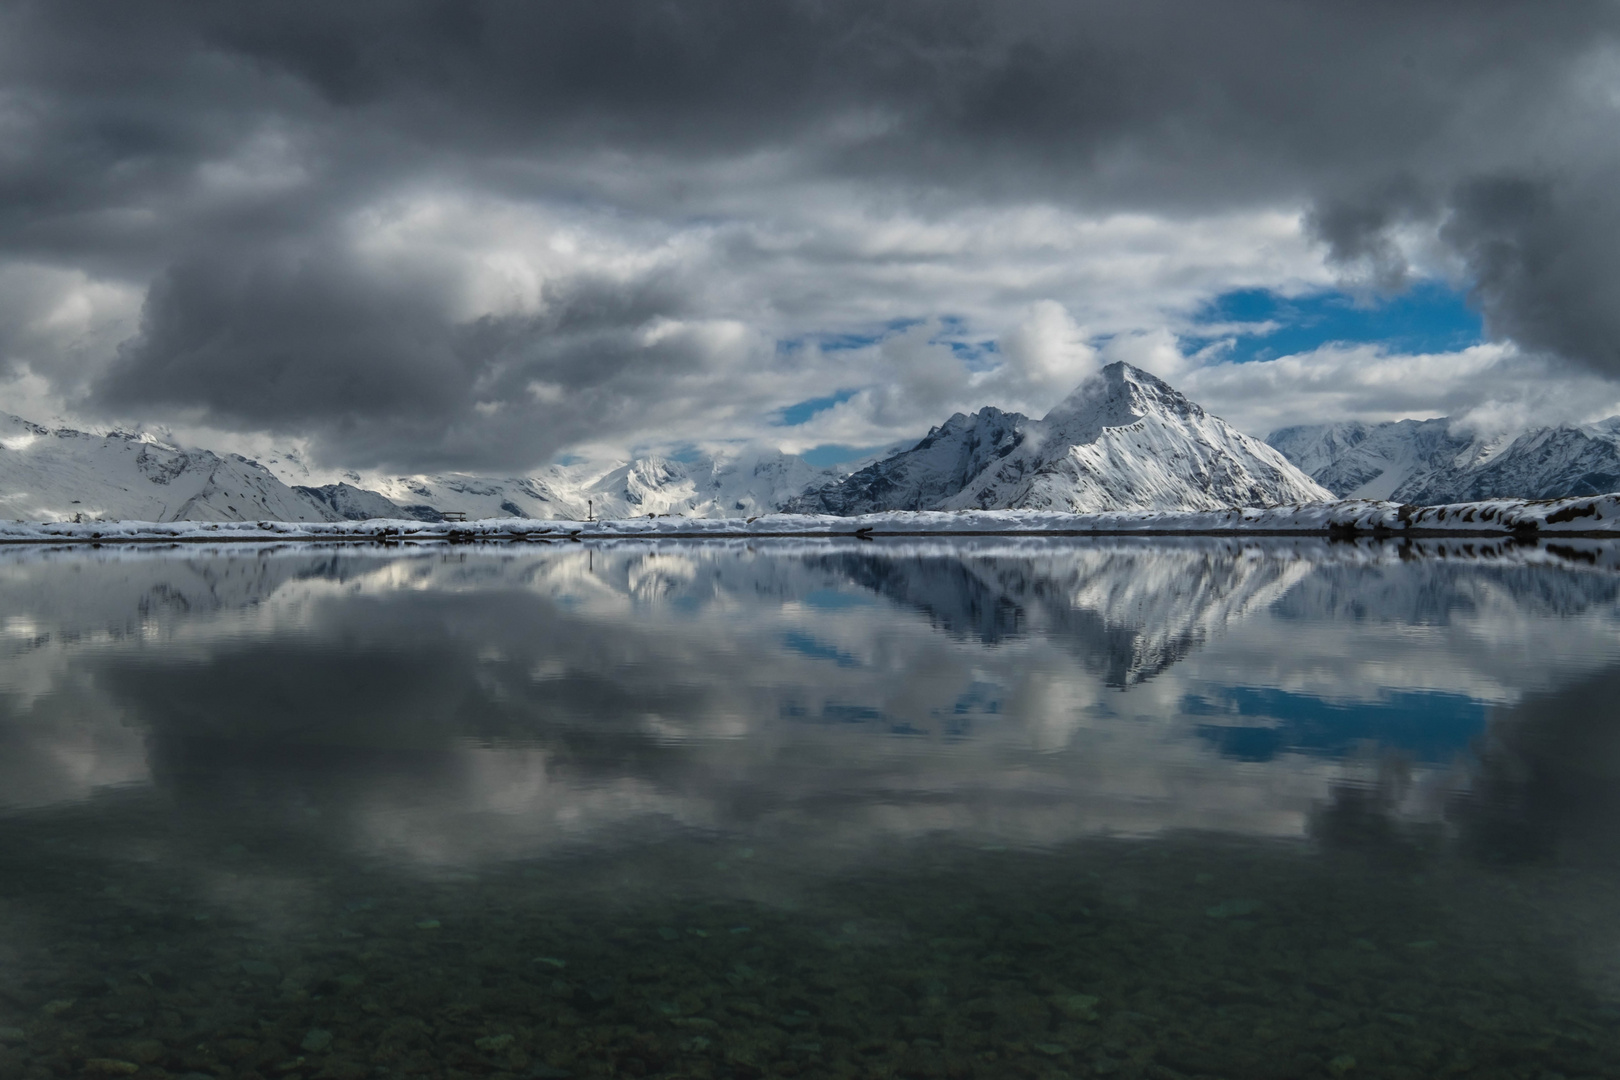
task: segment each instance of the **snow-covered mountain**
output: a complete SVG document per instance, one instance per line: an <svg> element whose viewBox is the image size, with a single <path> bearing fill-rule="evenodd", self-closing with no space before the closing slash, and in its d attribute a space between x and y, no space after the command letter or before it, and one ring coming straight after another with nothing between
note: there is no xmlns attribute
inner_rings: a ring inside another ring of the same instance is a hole
<svg viewBox="0 0 1620 1080"><path fill-rule="evenodd" d="M654 456L603 465L552 466L532 476L504 478L451 474L367 478L363 481L401 507L466 512L470 518L521 517L544 519L624 518L666 514L700 517L740 517L773 512L808 489L835 481L840 473L810 465L801 458L772 450L746 450L729 453L703 454L686 461Z"/></svg>
<svg viewBox="0 0 1620 1080"><path fill-rule="evenodd" d="M542 519L620 518L671 514L702 517L750 516L772 512L808 489L826 485L843 474L769 448L724 452L684 460L650 457L588 465L551 466L527 476L484 476L458 473L408 476L345 474L348 482L325 483L296 450L276 451L266 459L273 468L239 455L175 446L147 434L93 434L66 428L52 429L0 413L0 516L32 521L93 520L207 521L269 519L300 522L401 518L439 520L443 512L464 512L471 518L520 517Z"/></svg>
<svg viewBox="0 0 1620 1080"><path fill-rule="evenodd" d="M1106 366L1039 421L986 409L973 417L955 416L912 450L858 472L832 490L822 490L788 505L788 510L845 513L901 509L1043 509L1082 513L1132 509L1197 510L1327 500L1333 496L1292 465L1276 450L1235 430L1153 375L1122 362Z"/></svg>
<svg viewBox="0 0 1620 1080"><path fill-rule="evenodd" d="M1003 508L1092 512L1130 509L1197 510L1329 500L1332 495L1296 469L1280 453L1209 414L1156 376L1119 361L1085 382L1043 418L1022 445L942 505L942 509Z"/></svg>
<svg viewBox="0 0 1620 1080"><path fill-rule="evenodd" d="M1504 496L1539 499L1605 494L1620 490L1620 436L1613 419L1596 425L1539 429L1520 435L1489 460L1465 472L1453 482L1441 476L1411 490L1407 501L1422 503L1452 502Z"/></svg>
<svg viewBox="0 0 1620 1080"><path fill-rule="evenodd" d="M327 506L292 489L258 463L242 457L173 446L146 435L117 432L100 435L65 428L51 429L0 413L0 516L31 521L134 519L152 521L258 520L329 521L342 519Z"/></svg>
<svg viewBox="0 0 1620 1080"><path fill-rule="evenodd" d="M1410 420L1370 425L1358 421L1289 427L1273 432L1266 441L1323 486L1341 497L1412 501L1396 493L1434 474L1457 476L1489 460L1501 447L1503 440L1488 440L1452 429L1454 425L1444 419L1422 421Z"/></svg>
<svg viewBox="0 0 1620 1080"><path fill-rule="evenodd" d="M598 517L632 517L655 513L707 517L743 517L775 511L807 490L835 480L840 474L833 470L811 466L801 458L771 449L720 455L702 455L688 462L656 457L640 459L611 470L579 488L575 498L591 498Z"/></svg>
<svg viewBox="0 0 1620 1080"><path fill-rule="evenodd" d="M441 512L462 512L472 519L515 517L543 519L583 519L587 510L581 499L578 505L549 485L544 477L497 477L450 473L388 477L380 476L365 477L362 482L401 508L400 517L432 518Z"/></svg>
<svg viewBox="0 0 1620 1080"><path fill-rule="evenodd" d="M1272 433L1266 441L1325 487L1342 497L1384 499L1431 505L1494 498L1546 499L1608 493L1620 489L1620 417L1587 426L1538 428L1518 435L1486 439L1455 428L1447 418L1424 421L1411 420L1371 425L1356 422L1288 427Z"/></svg>
<svg viewBox="0 0 1620 1080"><path fill-rule="evenodd" d="M930 510L961 490L993 463L1007 456L1023 442L1030 418L986 406L972 416L956 413L910 449L877 462L840 481L835 480L786 503L784 508L793 513L827 513L849 516L886 510Z"/></svg>

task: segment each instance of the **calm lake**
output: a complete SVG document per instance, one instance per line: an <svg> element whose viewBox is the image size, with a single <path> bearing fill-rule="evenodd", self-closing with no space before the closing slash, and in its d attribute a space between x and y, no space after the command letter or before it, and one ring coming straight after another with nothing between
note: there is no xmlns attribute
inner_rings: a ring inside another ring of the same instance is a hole
<svg viewBox="0 0 1620 1080"><path fill-rule="evenodd" d="M288 548L0 550L0 1077L294 1078L841 1077L1001 1078L1614 1077L1620 1066L1620 553L1609 547L1182 540L1068 540Z"/></svg>

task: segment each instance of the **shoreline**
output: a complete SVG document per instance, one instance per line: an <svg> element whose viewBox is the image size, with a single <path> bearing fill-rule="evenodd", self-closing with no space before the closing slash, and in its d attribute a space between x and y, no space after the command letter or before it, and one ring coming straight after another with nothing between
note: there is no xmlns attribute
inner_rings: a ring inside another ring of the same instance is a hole
<svg viewBox="0 0 1620 1080"><path fill-rule="evenodd" d="M1265 530L1232 528L1203 530L1179 529L1075 529L862 531L678 532L602 532L553 534L511 532L385 535L378 533L258 533L236 532L216 534L81 536L0 536L0 546L104 546L309 543L316 544L442 544L448 546L479 543L538 544L602 541L853 539L999 538L1060 539L1111 538L1236 538L1255 537L1342 540L1452 539L1465 540L1514 540L1528 543L1557 539L1620 540L1620 530L1585 530L1536 533L1450 530L1357 531L1322 529Z"/></svg>
<svg viewBox="0 0 1620 1080"><path fill-rule="evenodd" d="M0 522L0 545L36 544L69 545L305 542L352 543L545 543L601 540L802 539L875 539L883 537L1257 537L1522 539L1551 538L1620 539L1620 494L1547 501L1495 500L1437 506L1419 506L1359 500L1272 507L1198 511L1120 511L1082 515L1049 511L897 511L851 517L773 514L747 519L655 517L602 521L570 521L503 518L451 523L392 519L316 523L267 521L189 522Z"/></svg>

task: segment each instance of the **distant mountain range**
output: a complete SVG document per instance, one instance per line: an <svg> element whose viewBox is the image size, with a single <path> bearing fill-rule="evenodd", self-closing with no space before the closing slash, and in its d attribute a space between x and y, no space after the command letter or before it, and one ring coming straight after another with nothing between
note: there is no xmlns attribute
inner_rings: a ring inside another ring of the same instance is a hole
<svg viewBox="0 0 1620 1080"><path fill-rule="evenodd" d="M772 512L806 489L835 481L840 472L812 466L801 458L772 450L747 450L726 454L704 454L685 460L654 456L608 465L551 466L533 475L503 478L450 474L374 479L379 493L400 505L464 511L472 518L521 517L547 519L624 518L658 513L705 517L743 517Z"/></svg>
<svg viewBox="0 0 1620 1080"><path fill-rule="evenodd" d="M822 469L775 450L748 450L683 458L645 457L626 462L550 466L530 475L499 477L453 473L361 479L326 485L296 483L312 475L295 453L257 460L179 447L146 434L51 429L0 413L0 516L28 520L237 520L334 521L389 517L437 520L450 511L478 518L582 519L667 515L745 517L777 511L847 515L895 510L1030 509L1096 512L1127 509L1202 510L1359 497L1440 504L1496 497L1548 498L1620 491L1620 418L1584 427L1540 428L1512 437L1484 439L1458 431L1445 419L1368 425L1356 422L1283 428L1262 442L1237 431L1150 373L1119 362L1101 370L1040 420L990 407L951 417L914 445L901 444L850 470Z"/></svg>
<svg viewBox="0 0 1620 1080"><path fill-rule="evenodd" d="M553 466L533 476L499 477L452 474L377 478L374 488L351 483L289 485L263 464L240 456L178 447L148 435L120 432L98 435L65 428L51 429L0 413L0 516L26 520L228 520L339 521L386 517L438 521L445 512L461 512L472 518L517 517L548 519L621 518L660 513L709 517L746 516L772 512L803 491L835 481L840 473L773 450L701 456L685 461L654 457L603 466ZM291 480L308 471L293 454L269 459Z"/></svg>
<svg viewBox="0 0 1620 1080"><path fill-rule="evenodd" d="M1423 421L1410 420L1371 425L1358 422L1290 427L1273 432L1266 441L1338 497L1386 499L1414 504L1440 504L1492 498L1545 499L1611 493L1620 489L1620 416L1592 425L1536 428L1514 436L1485 438L1457 429L1445 418Z"/></svg>

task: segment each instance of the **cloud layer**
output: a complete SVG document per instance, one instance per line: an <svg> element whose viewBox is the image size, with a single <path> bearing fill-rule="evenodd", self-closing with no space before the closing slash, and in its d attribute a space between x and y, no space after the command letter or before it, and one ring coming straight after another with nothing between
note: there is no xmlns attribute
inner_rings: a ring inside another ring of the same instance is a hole
<svg viewBox="0 0 1620 1080"><path fill-rule="evenodd" d="M1343 283L1374 293L1435 277L1468 292L1495 340L1527 362L1503 401L1541 374L1620 375L1620 197L1613 193L1620 86L1620 9L1607 2L1374 4L849 2L539 5L485 2L223 7L181 2L0 4L0 373L7 396L86 416L308 440L318 458L351 467L523 469L557 454L743 438L873 445L984 402L1041 412L1110 349L1176 334L1209 298L1238 287L1303 292ZM792 430L771 426L783 406L840 392L848 399ZM1193 370L1216 358L1173 343L1160 369L1218 388ZM1370 412L1449 410L1449 390L1412 404L1402 393L1366 404Z"/></svg>

